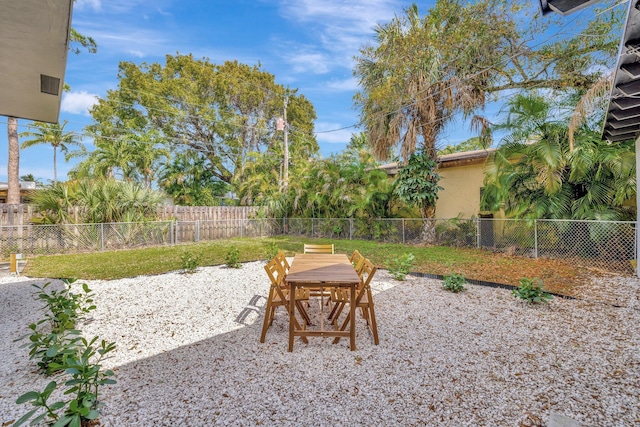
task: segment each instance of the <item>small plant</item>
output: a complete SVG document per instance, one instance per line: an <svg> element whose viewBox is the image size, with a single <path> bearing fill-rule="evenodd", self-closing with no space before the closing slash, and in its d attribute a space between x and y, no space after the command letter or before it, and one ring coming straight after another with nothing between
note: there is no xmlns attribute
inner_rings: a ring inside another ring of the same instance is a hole
<svg viewBox="0 0 640 427"><path fill-rule="evenodd" d="M81 285L85 294L75 294L70 291L70 284L76 281L73 279L63 279L66 288L60 291L48 290L50 282L40 286L32 284L37 290L34 296L45 304L45 318L28 326L32 333L16 339L18 341L28 337L30 342L22 345L30 348L29 355L31 359L35 359L38 367L48 376L61 369L58 366L63 364L68 357L74 353L76 344L79 339L80 331L75 329L76 324L83 316L96 308L93 302L91 291L86 284Z"/></svg>
<svg viewBox="0 0 640 427"><path fill-rule="evenodd" d="M457 293L465 290L464 284L466 283L466 279L464 275L454 272L449 275L445 275L443 279L443 283L442 285L443 289L447 290L454 293Z"/></svg>
<svg viewBox="0 0 640 427"><path fill-rule="evenodd" d="M226 265L231 268L241 268L240 258L239 253L239 249L235 246L231 246L225 257Z"/></svg>
<svg viewBox="0 0 640 427"><path fill-rule="evenodd" d="M276 242L271 241L266 243L265 252L265 256L267 260L271 260L272 259L278 254L279 250L279 249Z"/></svg>
<svg viewBox="0 0 640 427"><path fill-rule="evenodd" d="M36 298L42 301L45 305L46 317L51 323L53 330L74 329L77 321L97 307L93 303L93 295L87 284L81 284L84 294L72 293L69 286L77 280L75 279L62 279L65 285L64 289L60 291L47 289L52 282L46 283L41 287L35 284L32 285L37 289L36 294Z"/></svg>
<svg viewBox="0 0 640 427"><path fill-rule="evenodd" d="M62 370L71 375L71 379L67 380L64 384L68 388L64 391L64 395L74 395L70 401L59 401L49 405L47 401L59 384L55 381L50 382L42 392L30 391L22 395L15 402L19 404L29 402L35 407L19 419L14 425L18 426L24 424L40 410L45 410L32 420L29 425L34 425L47 418L50 423L57 427L72 426L82 426L99 417L99 390L102 385L114 384L117 382L111 378L115 374L110 370L102 371L100 364L107 354L115 349L115 343L108 343L103 339L99 346L94 346L99 337L95 336L89 343L85 338L80 338L74 352L55 368ZM58 413L65 407L63 414Z"/></svg>
<svg viewBox="0 0 640 427"><path fill-rule="evenodd" d="M29 343L25 344L30 349L29 354L30 359L35 359L38 367L47 375L51 375L61 369L56 366L62 365L69 356L74 354L76 344L79 339L80 330L56 330L49 333L43 332L38 329L44 320L39 321L41 322L29 324L29 328L33 331L29 336ZM21 336L18 340L25 338Z"/></svg>
<svg viewBox="0 0 640 427"><path fill-rule="evenodd" d="M187 274L192 274L196 272L200 264L200 258L194 255L187 251L181 256L182 266L183 272Z"/></svg>
<svg viewBox="0 0 640 427"><path fill-rule="evenodd" d="M531 303L546 303L554 297L545 291L542 285L542 280L538 278L528 279L530 278L522 278L519 282L519 286L511 291L515 298L516 297Z"/></svg>
<svg viewBox="0 0 640 427"><path fill-rule="evenodd" d="M388 270L394 279L401 281L403 281L408 273L410 272L413 267L415 256L411 253L404 253L398 257L387 262L388 266Z"/></svg>

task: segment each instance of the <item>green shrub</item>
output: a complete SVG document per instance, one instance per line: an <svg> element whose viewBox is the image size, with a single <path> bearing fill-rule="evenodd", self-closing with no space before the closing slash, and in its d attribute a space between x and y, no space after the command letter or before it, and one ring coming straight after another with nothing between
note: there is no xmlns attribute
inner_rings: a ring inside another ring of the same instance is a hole
<svg viewBox="0 0 640 427"><path fill-rule="evenodd" d="M516 297L531 303L546 303L554 297L545 291L542 285L542 280L538 278L528 279L530 278L522 278L519 282L519 286L511 291L515 298Z"/></svg>
<svg viewBox="0 0 640 427"><path fill-rule="evenodd" d="M273 241L271 241L266 243L265 248L265 257L268 261L272 259L278 254L279 250L277 243Z"/></svg>
<svg viewBox="0 0 640 427"><path fill-rule="evenodd" d="M63 384L67 387L63 394L65 396L71 395L73 399L51 403L46 402L59 384L55 381L51 381L42 392L30 391L22 395L16 400L16 404L30 403L34 408L21 417L13 426L19 426L30 420L37 412L42 411L29 424L34 425L46 419L49 424L62 427L67 426L84 426L99 417L99 390L102 385L116 384L116 381L111 378L114 374L111 370L101 371L101 362L109 353L115 349L115 343L108 343L103 339L98 347L95 344L99 337L94 337L89 343L85 338L80 338L74 352L55 368L59 371L63 370L72 377ZM59 412L64 409L62 416Z"/></svg>
<svg viewBox="0 0 640 427"><path fill-rule="evenodd" d="M387 262L389 272L395 280L403 281L408 273L412 271L410 270L413 268L415 257L412 253L404 253L398 257L391 260Z"/></svg>
<svg viewBox="0 0 640 427"><path fill-rule="evenodd" d="M225 258L226 264L228 267L233 268L240 268L241 266L239 253L239 249L235 246L231 246Z"/></svg>
<svg viewBox="0 0 640 427"><path fill-rule="evenodd" d="M183 272L187 274L192 274L196 272L199 266L200 262L200 258L197 256L195 256L189 252L185 252L181 257L182 265Z"/></svg>
<svg viewBox="0 0 640 427"><path fill-rule="evenodd" d="M457 273L452 272L450 275L445 275L443 279L443 283L442 285L443 289L447 290L454 293L457 293L465 290L464 284L466 283L466 279L464 275Z"/></svg>

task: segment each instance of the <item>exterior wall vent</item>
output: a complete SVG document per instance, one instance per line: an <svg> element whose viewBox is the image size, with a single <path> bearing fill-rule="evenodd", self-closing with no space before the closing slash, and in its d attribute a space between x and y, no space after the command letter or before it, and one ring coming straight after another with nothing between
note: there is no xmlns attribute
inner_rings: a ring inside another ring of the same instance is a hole
<svg viewBox="0 0 640 427"><path fill-rule="evenodd" d="M40 74L41 86L41 92L44 93L53 95L58 96L60 91L60 79L55 77Z"/></svg>

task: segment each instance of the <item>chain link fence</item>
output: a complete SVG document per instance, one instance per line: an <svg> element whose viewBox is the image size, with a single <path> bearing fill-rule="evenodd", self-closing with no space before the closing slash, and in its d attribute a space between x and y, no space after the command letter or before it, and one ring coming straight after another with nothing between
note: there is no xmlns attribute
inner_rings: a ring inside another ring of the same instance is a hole
<svg viewBox="0 0 640 427"><path fill-rule="evenodd" d="M322 219L272 218L268 219L236 219L209 221L167 221L130 223L45 225L0 226L0 255L6 259L10 253L21 253L26 256L89 252L248 237L265 237L287 235L312 238L369 240L388 243L411 244L423 243L453 247L477 248L514 255L569 260L577 264L623 274L633 274L636 258L636 222L545 220L514 220L481 218L465 219L460 218L424 220L420 218L400 219L372 219L344 218Z"/></svg>

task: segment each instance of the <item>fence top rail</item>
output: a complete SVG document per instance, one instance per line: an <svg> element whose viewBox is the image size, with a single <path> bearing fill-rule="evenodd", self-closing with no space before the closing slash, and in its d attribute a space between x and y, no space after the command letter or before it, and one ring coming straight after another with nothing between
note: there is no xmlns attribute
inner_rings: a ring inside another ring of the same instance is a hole
<svg viewBox="0 0 640 427"><path fill-rule="evenodd" d="M133 222L122 222L100 223L72 223L50 224L34 224L12 225L0 225L0 229L4 228L31 227L55 227L68 226L73 227L88 226L111 225L120 225L131 224L135 225L146 224L169 224L176 221L166 220L162 220L160 221L155 221Z"/></svg>

